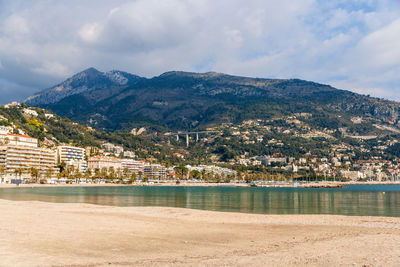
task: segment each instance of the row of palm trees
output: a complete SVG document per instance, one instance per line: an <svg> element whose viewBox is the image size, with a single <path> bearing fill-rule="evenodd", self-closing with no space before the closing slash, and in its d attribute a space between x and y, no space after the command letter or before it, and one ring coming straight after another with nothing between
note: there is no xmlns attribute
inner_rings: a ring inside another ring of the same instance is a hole
<svg viewBox="0 0 400 267"><path fill-rule="evenodd" d="M69 166L64 169L58 174L58 178L76 179L80 179L82 178L95 180L96 179L104 179L108 181L118 182L122 183L124 180L128 180L133 183L138 177L142 177L144 173L140 172L138 174L132 172L127 168L122 169L118 168L116 169L113 167L106 168L106 167L100 168L102 169L97 168L93 170L89 169L84 173L81 173L79 169L73 166Z"/></svg>
<svg viewBox="0 0 400 267"><path fill-rule="evenodd" d="M179 179L193 179L202 181L207 182L228 182L235 179L237 177L234 175L222 175L218 173L210 172L205 171L207 170L202 170L201 172L197 170L192 170L189 172L188 168L187 168L183 166L178 166L174 168L176 178Z"/></svg>
<svg viewBox="0 0 400 267"><path fill-rule="evenodd" d="M100 169L98 168L93 170L89 169L83 174L78 167L62 165L60 167L60 172L55 176L56 173L54 168L47 168L44 172L37 168L24 166L16 168L12 171L15 176L22 179L23 174L29 174L31 183L38 183L42 180L39 178L49 178L56 177L59 179L78 180L82 178L94 180L99 179L103 179L110 182L119 183L123 183L128 182L132 183L139 179L145 183L151 179L157 179L161 177L153 177L140 171L138 173L132 172L127 168L122 169L111 167L108 168L104 167ZM167 176L167 179L173 179L175 178L184 180L187 179L193 179L206 182L228 182L237 178L233 175L224 176L217 173L202 171L202 172L195 170L189 171L185 166L179 166L174 168L175 176ZM7 171L4 166L0 166L0 177L7 173ZM253 177L246 177L251 179Z"/></svg>
<svg viewBox="0 0 400 267"><path fill-rule="evenodd" d="M34 167L26 168L22 167L18 167L13 170L13 174L17 177L22 178L22 175L26 173L30 175L31 179L31 182L39 182L40 172L40 170ZM50 168L48 168L47 170L46 168L45 175L47 177L52 177L54 173L54 169ZM4 166L0 166L0 176L2 176L5 174L7 174L7 170Z"/></svg>

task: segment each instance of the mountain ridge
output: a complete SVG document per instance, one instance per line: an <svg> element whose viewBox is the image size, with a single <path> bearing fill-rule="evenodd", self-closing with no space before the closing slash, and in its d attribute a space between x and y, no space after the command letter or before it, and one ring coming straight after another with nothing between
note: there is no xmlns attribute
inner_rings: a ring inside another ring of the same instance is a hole
<svg viewBox="0 0 400 267"><path fill-rule="evenodd" d="M96 69L91 67L74 75L62 82L52 87L43 90L27 98L24 102L31 105L40 105L54 103L68 96L100 89L113 87L126 86L144 78L123 71L113 70L106 72L101 72Z"/></svg>
<svg viewBox="0 0 400 267"><path fill-rule="evenodd" d="M272 79L243 77L213 72L201 73L177 71L170 71L149 79L133 75L126 78L129 74L121 71L97 73L95 69L89 69L94 75L94 86L90 86L91 79L84 79L75 87L71 87L68 94L57 94L54 88L50 91L55 94L55 101L43 103L29 99L28 104L50 109L60 115L68 117L81 123L105 130L128 130L134 127L148 125L169 129L186 130L196 129L228 122L259 118L267 119L277 115L289 115L298 112L309 112L325 121L319 123L328 125L333 119L346 118L347 122L342 122L339 126L346 127L351 116L360 116L399 127L400 113L400 103L374 98L335 88L329 85L298 79ZM117 79L117 82L109 80L106 73ZM66 80L71 85L74 79L76 75Z"/></svg>

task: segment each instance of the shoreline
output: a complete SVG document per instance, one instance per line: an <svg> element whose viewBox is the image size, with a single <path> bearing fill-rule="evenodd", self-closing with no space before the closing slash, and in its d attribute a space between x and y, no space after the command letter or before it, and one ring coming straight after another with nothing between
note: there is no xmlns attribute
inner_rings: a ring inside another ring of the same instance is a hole
<svg viewBox="0 0 400 267"><path fill-rule="evenodd" d="M136 187L149 186L162 186L193 187L250 187L250 185L245 183L205 183L201 182L197 183L190 183L182 182L179 184L172 182L161 182L163 183L145 184L124 184L102 183L88 183L66 184L18 184L20 185L12 184L0 184L0 188L14 188L37 187L117 187L132 186ZM400 185L400 181L394 182L384 181L386 182L328 182L323 181L319 182L299 183L298 184L297 188L334 188L344 187L350 185ZM269 187L296 188L292 183L266 183L256 186L259 187Z"/></svg>
<svg viewBox="0 0 400 267"><path fill-rule="evenodd" d="M53 203L30 201L18 201L0 200L1 217L0 246L2 253L2 263L6 266L25 266L29 265L52 266L138 266L168 265L189 266L199 265L216 266L226 265L245 266L328 266L349 265L364 266L396 266L400 259L400 218L386 217L367 217L332 215L266 215L209 211L178 208L152 207L118 207L71 203Z"/></svg>

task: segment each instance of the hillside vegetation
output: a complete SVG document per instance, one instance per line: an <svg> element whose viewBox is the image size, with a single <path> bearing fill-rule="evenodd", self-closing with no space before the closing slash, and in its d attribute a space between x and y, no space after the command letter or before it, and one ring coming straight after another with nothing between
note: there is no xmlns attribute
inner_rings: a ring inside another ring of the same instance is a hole
<svg viewBox="0 0 400 267"><path fill-rule="evenodd" d="M150 79L143 78L120 72L127 77L124 84L117 84L108 80L104 81L106 74L90 69L78 74L53 88L48 89L28 99L27 103L49 109L60 115L101 130L111 131L120 130L129 131L135 127L150 127L158 131L203 129L226 123L238 123L250 119L269 119L281 116L292 116L298 113L311 113L314 120L309 122L311 126L332 128L352 127L351 118L355 116L362 117L366 124L364 132L359 126L359 134L367 134L371 129L370 124L381 123L397 127L399 126L400 103L393 102L369 97L317 83L295 79L284 80L280 79L267 79L240 77L217 73L206 73L168 72ZM49 91L59 93L62 97L46 98ZM41 102L37 99L47 100Z"/></svg>

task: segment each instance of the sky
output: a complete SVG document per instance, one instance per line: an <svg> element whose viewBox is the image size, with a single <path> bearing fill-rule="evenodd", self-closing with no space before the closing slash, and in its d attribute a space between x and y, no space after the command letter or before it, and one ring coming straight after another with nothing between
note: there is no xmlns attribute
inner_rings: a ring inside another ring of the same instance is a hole
<svg viewBox="0 0 400 267"><path fill-rule="evenodd" d="M236 75L265 78L298 78L328 84L338 88L387 99L400 101L400 0L338 0L334 1L310 0L115 0L25 0L0 0L0 104L22 100L36 92L52 86L89 67L94 67L102 71L120 70L146 77L153 77L172 70L203 72L214 71Z"/></svg>

